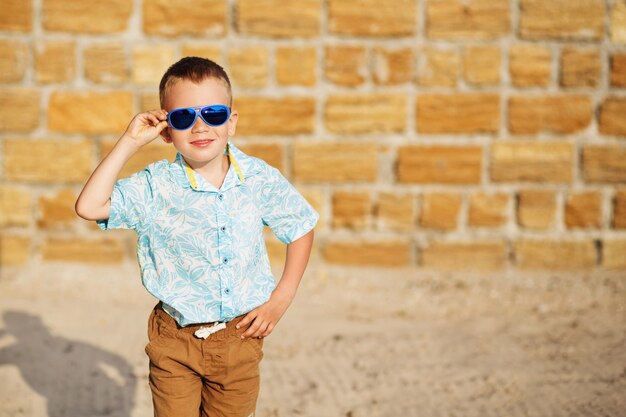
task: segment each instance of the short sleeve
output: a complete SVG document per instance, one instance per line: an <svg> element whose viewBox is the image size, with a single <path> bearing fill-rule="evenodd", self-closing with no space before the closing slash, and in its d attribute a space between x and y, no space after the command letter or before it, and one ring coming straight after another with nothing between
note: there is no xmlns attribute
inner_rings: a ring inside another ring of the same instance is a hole
<svg viewBox="0 0 626 417"><path fill-rule="evenodd" d="M263 188L263 208L262 219L264 224L270 227L279 240L286 244L293 242L313 229L319 219L319 215L315 210L307 201L283 175L276 168L268 167L267 182Z"/></svg>
<svg viewBox="0 0 626 417"><path fill-rule="evenodd" d="M153 204L153 190L150 171L146 169L130 176L116 181L111 196L111 200L109 218L95 221L102 230L121 229L131 229L136 230L145 224L149 218Z"/></svg>

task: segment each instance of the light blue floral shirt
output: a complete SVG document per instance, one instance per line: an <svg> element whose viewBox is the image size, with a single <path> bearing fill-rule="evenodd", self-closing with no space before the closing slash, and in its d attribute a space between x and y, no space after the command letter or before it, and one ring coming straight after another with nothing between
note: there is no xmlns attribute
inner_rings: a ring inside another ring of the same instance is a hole
<svg viewBox="0 0 626 417"><path fill-rule="evenodd" d="M259 306L268 300L275 285L263 236L263 226L267 225L283 243L287 244L310 232L320 216L279 171L260 159L245 154L229 141L226 149L231 163L220 190L190 168L178 152L173 163L163 160L152 163L143 170L116 182L111 197L110 218L96 221L101 229L133 229L138 233L137 254L144 287L155 297L163 302L163 308L182 326L198 323L230 320Z"/></svg>

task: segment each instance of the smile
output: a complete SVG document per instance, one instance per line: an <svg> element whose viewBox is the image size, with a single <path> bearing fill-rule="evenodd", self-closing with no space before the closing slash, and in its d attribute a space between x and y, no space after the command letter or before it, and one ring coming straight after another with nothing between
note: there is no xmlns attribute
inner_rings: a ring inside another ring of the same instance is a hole
<svg viewBox="0 0 626 417"><path fill-rule="evenodd" d="M191 142L192 145L199 147L203 147L207 146L212 142L215 140L210 140L204 139L206 140L199 140Z"/></svg>

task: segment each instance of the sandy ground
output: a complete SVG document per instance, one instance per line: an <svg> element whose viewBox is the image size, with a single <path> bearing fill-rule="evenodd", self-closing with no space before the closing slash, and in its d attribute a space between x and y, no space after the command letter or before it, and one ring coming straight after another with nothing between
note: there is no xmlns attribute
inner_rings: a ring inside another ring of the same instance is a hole
<svg viewBox="0 0 626 417"><path fill-rule="evenodd" d="M626 416L626 273L523 273L473 274L327 268L311 266L289 311L265 343L258 417L308 416ZM151 398L147 384L146 321L155 302L141 286L135 265L114 268L45 264L25 270L4 270L0 279L0 416L98 416L137 417L152 416Z"/></svg>

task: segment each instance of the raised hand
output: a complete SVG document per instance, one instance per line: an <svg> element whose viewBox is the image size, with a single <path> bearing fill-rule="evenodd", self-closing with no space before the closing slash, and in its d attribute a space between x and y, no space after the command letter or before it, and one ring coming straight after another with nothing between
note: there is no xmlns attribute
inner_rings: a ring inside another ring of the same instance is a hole
<svg viewBox="0 0 626 417"><path fill-rule="evenodd" d="M137 114L130 122L123 136L130 140L138 147L140 147L150 142L159 137L161 132L167 127L167 111L160 109L162 110L151 110Z"/></svg>

